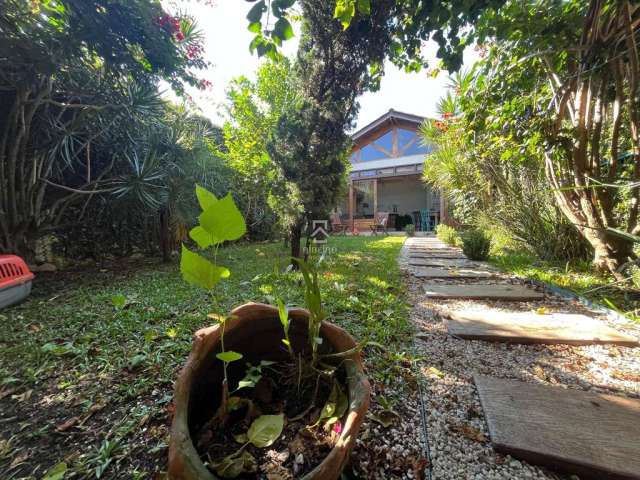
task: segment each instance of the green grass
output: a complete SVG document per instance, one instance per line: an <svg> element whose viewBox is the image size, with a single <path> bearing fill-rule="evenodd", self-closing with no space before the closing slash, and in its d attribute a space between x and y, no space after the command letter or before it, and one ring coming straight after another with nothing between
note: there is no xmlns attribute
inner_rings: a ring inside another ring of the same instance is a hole
<svg viewBox="0 0 640 480"><path fill-rule="evenodd" d="M283 273L288 257L281 243L233 246L218 253L218 262L233 272L211 295L182 281L177 264L162 265L153 261L138 263L116 262L111 268L40 276L29 301L0 313L3 326L0 336L0 389L3 429L0 438L0 471L9 472L6 478L40 478L51 465L64 461L69 471L81 478L148 478L165 467L173 381L190 350L192 332L211 323L206 313L224 313L247 301L274 303L278 297L290 305L302 305L302 285L300 273ZM373 340L386 346L385 352L366 349L370 379L383 384L396 380L406 367L405 354L412 333L404 291L396 260L404 238L333 237L321 269L321 286L330 320L346 328L358 340ZM75 417L86 421L63 432L55 432L55 427ZM122 295L127 299L124 308L115 308L111 298ZM22 464L14 465L20 455L26 456Z"/></svg>
<svg viewBox="0 0 640 480"><path fill-rule="evenodd" d="M540 260L530 253L524 250L503 247L499 245L492 250L489 262L504 270L529 279L533 279L553 284L581 295L594 302L613 309L633 320L639 322L640 296L636 290L628 288L628 285L616 284L614 278L595 271L589 261L564 263Z"/></svg>

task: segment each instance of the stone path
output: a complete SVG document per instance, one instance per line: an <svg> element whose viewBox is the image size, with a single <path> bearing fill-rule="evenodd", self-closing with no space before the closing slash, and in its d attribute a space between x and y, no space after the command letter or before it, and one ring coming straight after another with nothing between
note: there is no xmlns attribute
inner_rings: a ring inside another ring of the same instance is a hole
<svg viewBox="0 0 640 480"><path fill-rule="evenodd" d="M432 461L430 472L434 479L462 479L479 480L508 479L576 479L557 471L536 465L552 465L548 456L522 456L518 449L497 451L492 444L492 435L487 426L488 414L481 403L474 377L480 375L511 380L524 387L533 384L554 386L561 398L563 393L584 392L640 401L640 348L629 347L640 335L639 326L621 318L605 318L601 313L589 310L577 301L569 301L538 289L506 274L498 274L488 266L476 261L471 269L492 272L491 278L472 278L445 274L463 265L447 265L448 261L469 262L434 237L408 239L399 260L406 273L412 307L412 319L417 328L416 346L420 372L427 388L423 396ZM503 330L504 342L462 339L455 328L450 332L456 316L460 320L465 315L488 320L489 328ZM506 289L537 293L525 300L490 298L475 295L473 299L447 295L430 296L429 292L488 292ZM601 344L569 345L564 342L588 343L590 335L596 342L621 340L621 345ZM557 344L519 344L512 341L526 341L532 331L539 340ZM516 332L536 317L545 317L534 330ZM435 268L446 272L436 277L423 277L424 268ZM559 321L585 319L590 323L578 324L585 332ZM520 418L534 418L540 414L532 409L518 412ZM599 426L583 421L587 440L588 432ZM415 265L418 259L431 266ZM625 441L618 436L613 443ZM555 424L563 425L556 417ZM551 416L557 413L548 409ZM514 331L520 338L513 338Z"/></svg>

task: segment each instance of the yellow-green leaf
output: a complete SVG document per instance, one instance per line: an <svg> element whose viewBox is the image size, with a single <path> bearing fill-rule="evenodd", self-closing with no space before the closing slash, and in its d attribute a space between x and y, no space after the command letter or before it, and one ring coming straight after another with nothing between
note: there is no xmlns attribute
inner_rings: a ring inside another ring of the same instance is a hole
<svg viewBox="0 0 640 480"><path fill-rule="evenodd" d="M201 226L216 239L220 242L225 241L229 241L238 239L244 235L246 231L246 225L243 217L236 205L231 194L227 194L223 199L219 200L213 205L204 210L199 217L199 221Z"/></svg>
<svg viewBox="0 0 640 480"><path fill-rule="evenodd" d="M66 474L67 468L67 463L62 462L55 465L47 471L43 477L42 476L42 480L62 480Z"/></svg>
<svg viewBox="0 0 640 480"><path fill-rule="evenodd" d="M182 247L181 266L181 272L185 281L197 286L207 289L212 289L223 278L229 277L230 273L228 269L221 267L215 265L196 253L192 252L183 245Z"/></svg>
<svg viewBox="0 0 640 480"><path fill-rule="evenodd" d="M196 196L203 211L210 207L214 205L218 200L216 196L212 193L206 189L196 184Z"/></svg>
<svg viewBox="0 0 640 480"><path fill-rule="evenodd" d="M221 242L217 242L214 237L201 226L197 226L190 230L189 234L190 238L196 242L200 249L205 249L210 246Z"/></svg>
<svg viewBox="0 0 640 480"><path fill-rule="evenodd" d="M255 419L251 425L247 433L248 440L255 446L259 448L263 448L272 445L282 432L284 425L284 417L281 413L280 415L263 415Z"/></svg>
<svg viewBox="0 0 640 480"><path fill-rule="evenodd" d="M231 351L227 351L216 354L217 358L222 361L228 363L239 360L243 358L243 355L237 352Z"/></svg>

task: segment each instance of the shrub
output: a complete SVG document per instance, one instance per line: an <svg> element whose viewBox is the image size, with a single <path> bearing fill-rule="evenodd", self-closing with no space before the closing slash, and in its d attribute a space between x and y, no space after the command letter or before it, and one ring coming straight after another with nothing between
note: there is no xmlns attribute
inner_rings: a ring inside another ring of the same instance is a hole
<svg viewBox="0 0 640 480"><path fill-rule="evenodd" d="M455 246L459 244L460 240L458 234L454 228L449 226L445 224L439 224L436 228L436 235L439 239L448 244Z"/></svg>
<svg viewBox="0 0 640 480"><path fill-rule="evenodd" d="M486 260L488 257L491 245L491 239L482 230L474 229L466 232L462 235L463 251L466 256L472 260Z"/></svg>
<svg viewBox="0 0 640 480"><path fill-rule="evenodd" d="M411 237L415 235L415 225L413 224L407 224L404 229L406 233L409 237Z"/></svg>

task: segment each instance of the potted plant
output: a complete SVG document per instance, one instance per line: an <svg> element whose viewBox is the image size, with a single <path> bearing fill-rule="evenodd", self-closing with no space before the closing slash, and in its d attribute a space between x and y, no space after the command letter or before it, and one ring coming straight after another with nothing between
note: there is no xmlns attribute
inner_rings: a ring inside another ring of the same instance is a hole
<svg viewBox="0 0 640 480"><path fill-rule="evenodd" d="M219 478L250 478L259 470L276 478L337 479L344 468L369 404L370 387L364 374L360 353L361 348L345 330L326 321L316 273L310 265L300 261L307 310L299 308L287 309L281 301L277 306L249 303L234 309L229 316L210 315L217 324L195 332L192 351L176 382L174 402L175 408L169 448L169 477L175 480L211 480ZM245 223L230 194L219 200L205 189L195 187L202 210L198 224L189 234L201 249L218 247L222 242L236 240L246 232ZM181 269L185 280L204 288L211 289L230 274L229 270L183 247Z"/></svg>

